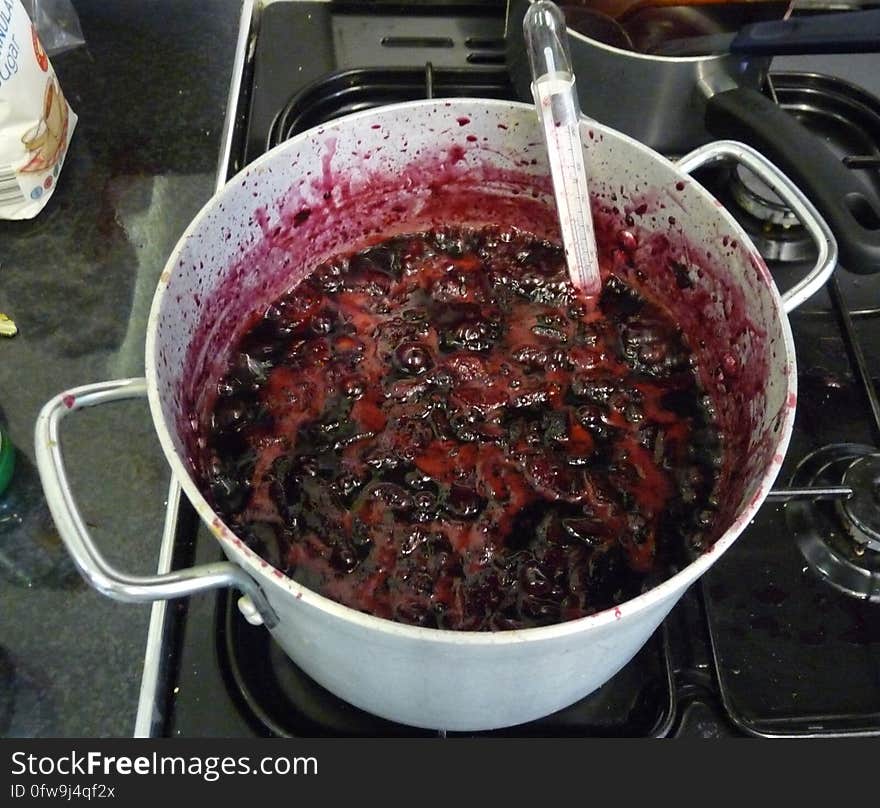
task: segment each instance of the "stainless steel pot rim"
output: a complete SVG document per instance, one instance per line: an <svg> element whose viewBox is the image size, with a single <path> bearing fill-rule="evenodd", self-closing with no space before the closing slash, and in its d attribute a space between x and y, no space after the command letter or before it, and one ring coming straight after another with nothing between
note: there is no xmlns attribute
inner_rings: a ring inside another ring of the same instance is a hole
<svg viewBox="0 0 880 808"><path fill-rule="evenodd" d="M639 59L648 62L660 61L666 63L692 63L722 61L731 55L726 53L717 54L684 56L667 56L642 53L638 51L615 47L604 42L597 40L567 26L566 30L570 39L582 42L592 47L623 57L629 57Z"/></svg>
<svg viewBox="0 0 880 808"><path fill-rule="evenodd" d="M278 154L315 135L313 128L296 136L265 153L239 172L203 206L179 240L167 262L154 295L148 320L145 353L147 392L150 410L162 449L176 478L200 517L218 539L224 543L239 564L260 583L269 577L297 600L354 625L391 635L444 644L502 645L544 641L577 634L585 628L612 624L624 617L648 610L674 594L683 579L697 579L728 549L759 509L778 475L792 432L795 410L793 403L785 408L771 463L765 469L756 492L735 520L707 551L681 570L647 591L618 605L582 618L539 627L493 632L449 630L414 626L367 614L325 597L303 586L267 563L235 535L210 506L179 457L164 419L157 386L156 343L160 313L169 282L180 265L179 255L188 240L231 187L276 159ZM797 380L793 337L780 295L763 260L740 225L709 193L669 160L633 138L584 116L591 128L628 142L687 178L695 190L701 193L754 256L781 322L786 356L791 359L786 368L786 401L796 401ZM316 128L323 133L375 117L420 107L450 107L478 104L488 108L535 111L531 104L483 98L455 98L451 99L427 99L384 106L347 115Z"/></svg>
<svg viewBox="0 0 880 808"><path fill-rule="evenodd" d="M568 35L570 39L582 42L591 47L611 53L621 57L626 57L643 60L647 63L661 62L666 63L710 63L730 59L730 53L725 53L704 55L682 56L668 56L656 54L649 54L622 48L618 48L587 36L567 26Z"/></svg>

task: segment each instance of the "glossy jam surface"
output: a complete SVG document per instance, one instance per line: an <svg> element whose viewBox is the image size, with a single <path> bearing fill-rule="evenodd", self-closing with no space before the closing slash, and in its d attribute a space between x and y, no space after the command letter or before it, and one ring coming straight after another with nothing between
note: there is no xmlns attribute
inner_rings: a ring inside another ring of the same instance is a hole
<svg viewBox="0 0 880 808"><path fill-rule="evenodd" d="M628 600L708 547L722 447L707 397L702 394L687 342L670 316L606 269L602 296L591 304L580 300L568 282L561 248L517 231L448 229L401 237L322 265L295 290L273 302L241 338L200 424L201 474L208 499L232 529L266 560L310 588L351 607L385 618L424 626L468 630L498 630L550 624L590 614Z"/></svg>

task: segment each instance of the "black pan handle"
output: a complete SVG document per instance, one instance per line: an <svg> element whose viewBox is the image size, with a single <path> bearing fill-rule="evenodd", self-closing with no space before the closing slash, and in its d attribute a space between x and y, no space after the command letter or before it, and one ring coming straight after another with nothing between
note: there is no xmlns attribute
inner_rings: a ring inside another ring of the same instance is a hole
<svg viewBox="0 0 880 808"><path fill-rule="evenodd" d="M736 55L768 57L778 55L871 53L880 51L880 9L876 10L797 17L755 23L745 26L735 33L724 33L674 39L663 42L650 52L663 56L701 56L711 54L731 53Z"/></svg>
<svg viewBox="0 0 880 808"><path fill-rule="evenodd" d="M791 115L758 92L747 88L737 88L713 95L707 102L705 121L706 129L715 137L743 141L760 151L800 187L830 226L838 243L841 265L851 272L866 275L880 271L880 201L874 191L854 172L844 166L842 162L822 140L808 131Z"/></svg>
<svg viewBox="0 0 880 808"><path fill-rule="evenodd" d="M730 53L768 56L790 54L817 53L868 53L880 50L880 9L864 11L799 17L755 23L742 28L730 44Z"/></svg>

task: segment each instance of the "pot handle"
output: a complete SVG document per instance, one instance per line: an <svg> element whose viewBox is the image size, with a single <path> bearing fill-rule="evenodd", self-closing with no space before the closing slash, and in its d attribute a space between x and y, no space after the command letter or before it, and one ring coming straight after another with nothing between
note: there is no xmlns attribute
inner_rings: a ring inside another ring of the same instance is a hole
<svg viewBox="0 0 880 808"><path fill-rule="evenodd" d="M224 587L235 587L249 597L257 614L252 618L259 619L270 629L277 624L278 618L256 581L237 565L231 562L212 563L152 576L134 576L119 571L109 564L93 542L71 492L64 465L60 437L60 423L67 415L80 409L114 401L147 396L146 379L140 378L101 382L74 388L56 396L44 405L37 419L35 430L35 450L37 466L48 505L60 535L77 567L87 582L103 594L120 601L141 603L175 598Z"/></svg>
<svg viewBox="0 0 880 808"><path fill-rule="evenodd" d="M825 285L837 265L838 257L838 246L830 227L802 191L777 167L759 152L740 142L728 140L720 140L698 148L678 160L676 166L688 174L703 166L733 159L749 169L774 190L798 218L818 248L818 255L812 269L796 284L782 296L783 308L787 314L804 302Z"/></svg>

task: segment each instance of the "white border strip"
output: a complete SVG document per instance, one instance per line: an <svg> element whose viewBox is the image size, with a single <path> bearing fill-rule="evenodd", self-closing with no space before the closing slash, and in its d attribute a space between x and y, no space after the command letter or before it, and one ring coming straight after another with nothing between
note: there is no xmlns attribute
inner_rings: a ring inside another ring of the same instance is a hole
<svg viewBox="0 0 880 808"><path fill-rule="evenodd" d="M152 737L154 725L159 718L156 714L156 704L163 647L165 618L169 601L160 600L153 603L148 633L134 734L134 738L147 738ZM176 531L178 512L182 490L176 479L172 478L169 488L166 510L166 517L160 550L157 572L163 574L170 572Z"/></svg>
<svg viewBox="0 0 880 808"><path fill-rule="evenodd" d="M215 192L219 191L226 183L226 174L231 156L232 142L238 108L238 103L246 58L250 55L248 51L257 11L255 7L255 0L243 0L242 10L240 18L238 37L228 96L227 109L221 139L221 148L218 160L216 176Z"/></svg>

